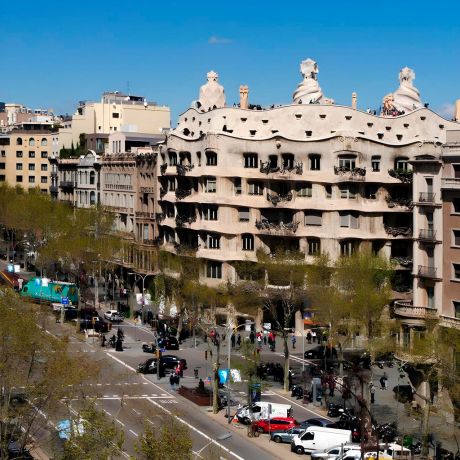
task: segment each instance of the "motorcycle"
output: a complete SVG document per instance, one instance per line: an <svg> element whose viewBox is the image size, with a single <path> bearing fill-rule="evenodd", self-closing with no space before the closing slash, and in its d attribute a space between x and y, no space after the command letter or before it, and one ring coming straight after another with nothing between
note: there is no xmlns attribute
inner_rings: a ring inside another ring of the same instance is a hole
<svg viewBox="0 0 460 460"><path fill-rule="evenodd" d="M298 399L299 399L303 398L304 392L303 388L299 385L296 384L292 386L291 395L291 397L295 397Z"/></svg>
<svg viewBox="0 0 460 460"><path fill-rule="evenodd" d="M344 412L344 408L340 405L334 403L330 403L329 402L327 415L330 417L340 417Z"/></svg>
<svg viewBox="0 0 460 460"><path fill-rule="evenodd" d="M149 344L147 343L143 343L142 346L142 351L146 353L156 353L156 348L155 344L151 343Z"/></svg>

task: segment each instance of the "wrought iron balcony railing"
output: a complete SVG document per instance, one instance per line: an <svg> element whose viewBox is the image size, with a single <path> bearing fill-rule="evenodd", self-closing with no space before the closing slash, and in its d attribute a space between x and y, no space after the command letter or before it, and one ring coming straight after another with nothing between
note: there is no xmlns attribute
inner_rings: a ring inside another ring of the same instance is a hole
<svg viewBox="0 0 460 460"><path fill-rule="evenodd" d="M176 167L177 173L182 176L186 175L186 173L191 171L194 167L194 164L177 164Z"/></svg>
<svg viewBox="0 0 460 460"><path fill-rule="evenodd" d="M293 196L291 192L288 193L283 195L278 195L267 193L267 200L269 201L275 206L279 203L283 201L291 201Z"/></svg>
<svg viewBox="0 0 460 460"><path fill-rule="evenodd" d="M412 227L395 227L387 225L384 225L384 230L385 228L386 233L392 236L412 236Z"/></svg>
<svg viewBox="0 0 460 460"><path fill-rule="evenodd" d="M437 270L437 268L433 266L425 266L419 265L418 268L418 276L426 278L436 278Z"/></svg>
<svg viewBox="0 0 460 460"><path fill-rule="evenodd" d="M430 241L434 241L436 238L436 231L433 229L420 229L419 232L419 239L424 240Z"/></svg>
<svg viewBox="0 0 460 460"><path fill-rule="evenodd" d="M266 219L257 220L255 224L257 229L262 230L266 230L285 231L295 233L298 227L299 223L297 222L293 222L285 223L281 221L270 221Z"/></svg>

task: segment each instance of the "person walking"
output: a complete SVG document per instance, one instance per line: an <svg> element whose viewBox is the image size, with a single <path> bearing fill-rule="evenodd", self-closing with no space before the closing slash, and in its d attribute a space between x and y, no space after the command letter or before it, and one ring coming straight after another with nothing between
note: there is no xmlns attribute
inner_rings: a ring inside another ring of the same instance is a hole
<svg viewBox="0 0 460 460"><path fill-rule="evenodd" d="M308 344L311 344L312 342L312 334L310 330L307 333L306 337L307 339Z"/></svg>
<svg viewBox="0 0 460 460"><path fill-rule="evenodd" d="M265 347L267 344L267 337L265 333L264 333L263 338L263 342Z"/></svg>
<svg viewBox="0 0 460 460"><path fill-rule="evenodd" d="M231 347L234 348L235 346L236 339L234 334L232 334L231 339Z"/></svg>
<svg viewBox="0 0 460 460"><path fill-rule="evenodd" d="M374 404L375 402L375 387L373 383L371 381L369 385L370 397L371 398L370 400L371 404Z"/></svg>
<svg viewBox="0 0 460 460"><path fill-rule="evenodd" d="M251 331L250 334L250 336L249 336L251 344L254 344L255 342L255 336L253 331Z"/></svg>
<svg viewBox="0 0 460 460"><path fill-rule="evenodd" d="M385 371L380 379L379 379L381 387L382 390L386 390L386 382L388 379L388 377Z"/></svg>
<svg viewBox="0 0 460 460"><path fill-rule="evenodd" d="M292 348L295 349L296 347L296 338L294 333L291 338L292 344Z"/></svg>
<svg viewBox="0 0 460 460"><path fill-rule="evenodd" d="M238 333L237 342L238 347L242 346L241 345L241 335L239 334Z"/></svg>
<svg viewBox="0 0 460 460"><path fill-rule="evenodd" d="M171 389L173 392L175 389L175 375L172 373L171 372L169 380Z"/></svg>
<svg viewBox="0 0 460 460"><path fill-rule="evenodd" d="M311 334L312 338L312 342L315 343L316 343L316 332L314 331L313 330Z"/></svg>

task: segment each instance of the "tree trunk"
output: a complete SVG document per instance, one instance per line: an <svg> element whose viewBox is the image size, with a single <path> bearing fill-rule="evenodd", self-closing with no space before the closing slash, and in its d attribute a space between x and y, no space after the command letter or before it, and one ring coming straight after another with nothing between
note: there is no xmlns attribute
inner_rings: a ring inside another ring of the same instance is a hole
<svg viewBox="0 0 460 460"><path fill-rule="evenodd" d="M178 341L182 331L183 327L183 310L182 307L179 311L178 319L178 323L176 337Z"/></svg>
<svg viewBox="0 0 460 460"><path fill-rule="evenodd" d="M217 343L216 350L216 360L214 366L213 392L213 413L216 414L218 413L220 404L218 390L219 378L218 371L220 367L220 338L218 339L216 343Z"/></svg>
<svg viewBox="0 0 460 460"><path fill-rule="evenodd" d="M290 353L289 355L288 340L288 336L286 333L283 335L284 355L284 392L288 392L289 390L289 359Z"/></svg>

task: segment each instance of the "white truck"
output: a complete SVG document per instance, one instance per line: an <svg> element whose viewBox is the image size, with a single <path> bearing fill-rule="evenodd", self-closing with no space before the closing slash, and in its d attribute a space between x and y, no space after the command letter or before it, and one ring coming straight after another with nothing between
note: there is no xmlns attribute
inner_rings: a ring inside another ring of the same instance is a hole
<svg viewBox="0 0 460 460"><path fill-rule="evenodd" d="M352 442L352 432L349 430L344 430L340 429L314 426L307 427L304 432L294 437L291 443L291 451L299 454L310 453L316 450L327 449L331 447Z"/></svg>
<svg viewBox="0 0 460 460"><path fill-rule="evenodd" d="M287 404L282 404L266 402L262 402L253 403L251 411L249 405L244 406L237 410L236 415L239 422L246 424L250 424L252 420L267 419L277 417L291 417L293 412L292 406Z"/></svg>

